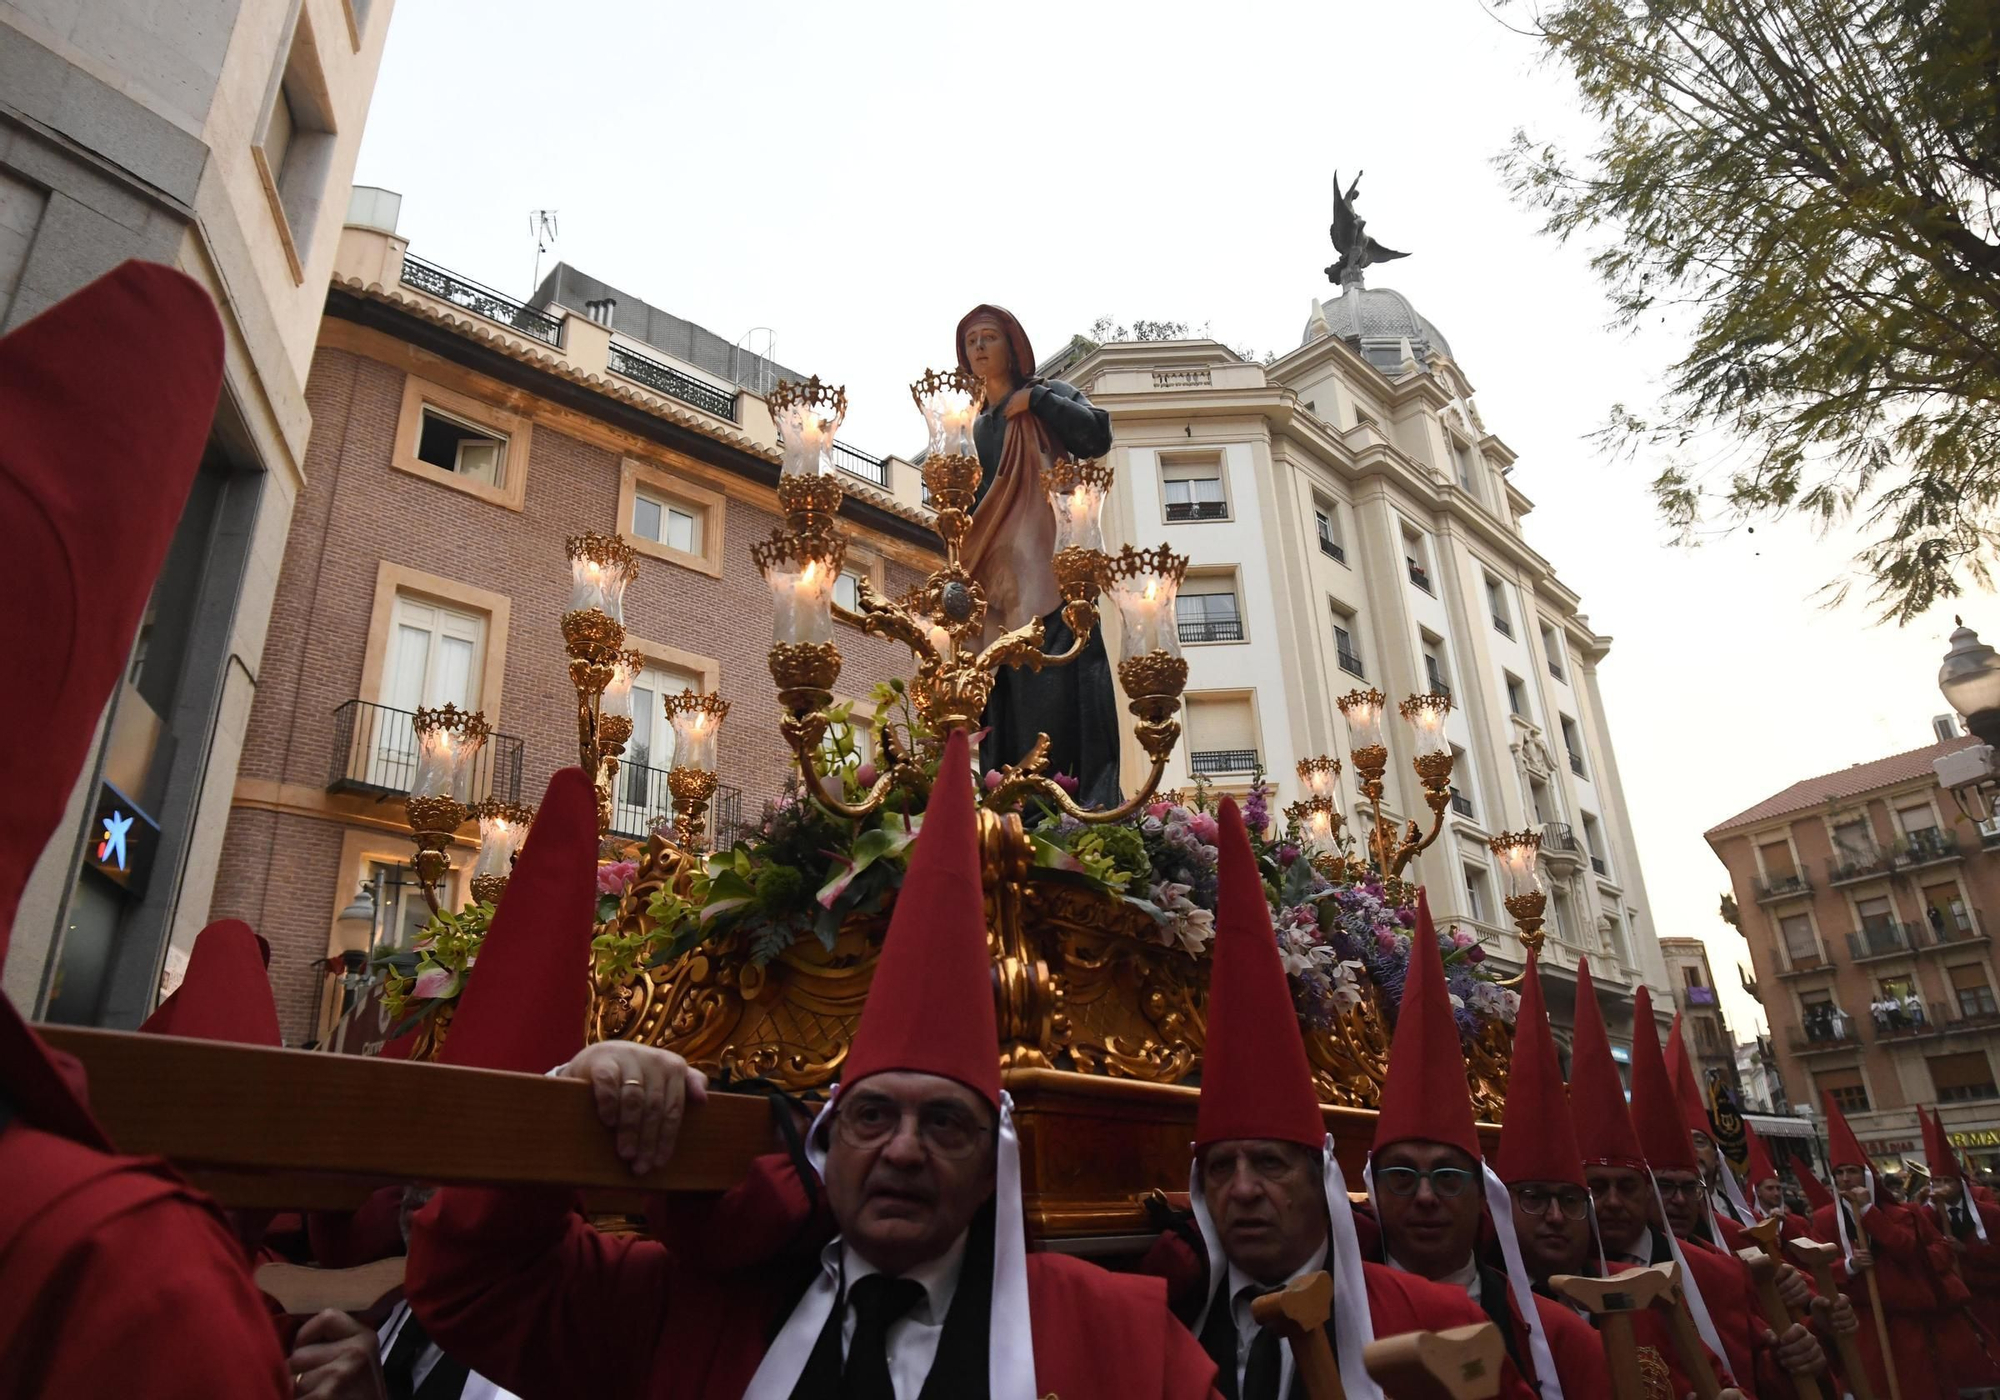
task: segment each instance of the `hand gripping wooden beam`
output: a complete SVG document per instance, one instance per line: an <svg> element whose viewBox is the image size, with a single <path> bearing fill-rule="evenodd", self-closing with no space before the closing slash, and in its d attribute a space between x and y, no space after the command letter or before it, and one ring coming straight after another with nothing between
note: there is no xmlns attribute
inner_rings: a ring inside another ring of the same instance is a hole
<svg viewBox="0 0 2000 1400"><path fill-rule="evenodd" d="M1794 1260L1812 1276L1822 1297L1832 1298L1837 1295L1837 1285L1832 1273L1833 1263L1843 1254L1839 1246L1810 1240L1791 1240L1784 1246ZM1874 1400L1871 1383L1861 1360L1854 1337L1850 1334L1835 1332L1834 1341L1840 1362L1841 1380L1856 1400Z"/></svg>

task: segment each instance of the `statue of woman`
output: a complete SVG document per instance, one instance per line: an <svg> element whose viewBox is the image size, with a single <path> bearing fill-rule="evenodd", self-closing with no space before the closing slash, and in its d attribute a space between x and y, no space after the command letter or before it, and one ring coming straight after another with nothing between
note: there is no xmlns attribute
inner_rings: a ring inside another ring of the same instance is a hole
<svg viewBox="0 0 2000 1400"><path fill-rule="evenodd" d="M1070 384L1036 376L1033 350L1020 322L1002 308L981 304L962 318L957 331L957 364L982 382L984 405L972 429L983 475L962 559L987 595L989 637L1042 618L1045 651L1059 655L1074 644L1051 567L1056 524L1041 472L1058 457L1101 458L1111 447L1110 417ZM1048 772L1076 778L1078 801L1087 806L1112 806L1121 800L1116 698L1101 628L1097 628L1075 662L1038 671L1008 666L999 672L985 712L981 762L989 770L1020 761L1043 732L1049 736Z"/></svg>

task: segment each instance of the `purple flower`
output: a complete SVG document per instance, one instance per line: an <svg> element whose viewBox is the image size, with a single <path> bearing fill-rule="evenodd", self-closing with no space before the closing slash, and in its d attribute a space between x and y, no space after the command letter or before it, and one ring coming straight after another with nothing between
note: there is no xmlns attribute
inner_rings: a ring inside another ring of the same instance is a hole
<svg viewBox="0 0 2000 1400"><path fill-rule="evenodd" d="M1078 792L1080 785L1078 778L1065 772L1060 772L1052 775L1053 781L1067 793L1073 796Z"/></svg>
<svg viewBox="0 0 2000 1400"><path fill-rule="evenodd" d="M1277 853L1280 866L1289 867L1298 859L1301 853L1297 846L1288 843L1280 846Z"/></svg>
<svg viewBox="0 0 2000 1400"><path fill-rule="evenodd" d="M855 770L854 777L858 786L864 789L871 788L879 776L875 765L871 762L863 762Z"/></svg>
<svg viewBox="0 0 2000 1400"><path fill-rule="evenodd" d="M1486 956L1482 947L1475 945L1467 950L1466 957L1468 962L1474 965L1478 965L1484 961Z"/></svg>

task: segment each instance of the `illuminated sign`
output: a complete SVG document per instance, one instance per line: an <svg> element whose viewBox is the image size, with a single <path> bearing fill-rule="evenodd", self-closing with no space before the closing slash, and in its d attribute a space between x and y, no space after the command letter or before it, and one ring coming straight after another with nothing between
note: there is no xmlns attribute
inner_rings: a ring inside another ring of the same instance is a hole
<svg viewBox="0 0 2000 1400"><path fill-rule="evenodd" d="M2000 1147L2000 1128L1951 1132L1947 1133L1947 1142L1956 1147Z"/></svg>
<svg viewBox="0 0 2000 1400"><path fill-rule="evenodd" d="M159 829L153 818L111 783L101 783L85 853L88 866L136 895L144 892L158 844Z"/></svg>

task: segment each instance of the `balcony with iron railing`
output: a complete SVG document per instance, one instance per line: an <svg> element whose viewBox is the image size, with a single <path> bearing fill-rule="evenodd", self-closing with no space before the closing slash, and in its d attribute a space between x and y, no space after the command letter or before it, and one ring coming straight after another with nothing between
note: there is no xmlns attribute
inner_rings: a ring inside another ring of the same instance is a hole
<svg viewBox="0 0 2000 1400"><path fill-rule="evenodd" d="M733 422L737 419L736 393L701 380L614 342L608 349L608 364L611 371L657 392Z"/></svg>
<svg viewBox="0 0 2000 1400"><path fill-rule="evenodd" d="M1864 850L1838 850L1827 862L1828 882L1831 887L1877 877L1888 872L1890 865L1889 855L1878 848Z"/></svg>
<svg viewBox="0 0 2000 1400"><path fill-rule="evenodd" d="M1563 853L1576 853L1579 849L1572 825L1567 823L1551 821L1543 823L1541 850Z"/></svg>
<svg viewBox="0 0 2000 1400"><path fill-rule="evenodd" d="M1851 958L1857 963L1910 954L1923 942L1922 926L1889 920L1866 921L1862 928L1848 933L1847 938Z"/></svg>
<svg viewBox="0 0 2000 1400"><path fill-rule="evenodd" d="M1809 1007L1800 1026L1790 1033L1790 1048L1797 1054L1814 1054L1859 1047L1862 1042L1854 1020L1843 1011L1831 1008L1819 1009Z"/></svg>
<svg viewBox="0 0 2000 1400"><path fill-rule="evenodd" d="M1179 621L1178 626L1178 639L1183 644L1194 644L1224 642L1241 642L1244 638L1241 618L1211 618L1204 620Z"/></svg>
<svg viewBox="0 0 2000 1400"><path fill-rule="evenodd" d="M631 839L643 839L651 833L658 822L672 818L673 805L668 783L668 771L643 765L622 764L614 782L611 815L611 834ZM714 834L714 849L725 850L737 839L742 827L742 791L732 786L719 784L708 808L707 825Z"/></svg>
<svg viewBox="0 0 2000 1400"><path fill-rule="evenodd" d="M1574 775L1581 778L1586 776L1586 772L1584 762L1581 756L1573 750L1567 751L1568 766Z"/></svg>
<svg viewBox="0 0 2000 1400"><path fill-rule="evenodd" d="M1253 749L1246 750L1190 751L1190 763L1192 771L1198 774L1214 774L1253 771L1257 763L1257 751Z"/></svg>
<svg viewBox="0 0 2000 1400"><path fill-rule="evenodd" d="M1593 853L1589 858L1589 862L1594 873L1601 877L1608 877L1608 865L1604 858Z"/></svg>
<svg viewBox="0 0 2000 1400"><path fill-rule="evenodd" d="M1927 945L1942 948L1986 941L1987 935L1984 929L1983 917L1978 909L1960 908L1949 912L1933 909L1937 917L1927 919L1924 925Z"/></svg>
<svg viewBox="0 0 2000 1400"><path fill-rule="evenodd" d="M1411 583L1428 593L1434 592L1428 571L1414 559L1406 558L1407 571Z"/></svg>
<svg viewBox="0 0 2000 1400"><path fill-rule="evenodd" d="M1337 655L1339 667L1357 678L1365 679L1365 672L1362 661L1356 653L1345 649L1337 649Z"/></svg>
<svg viewBox="0 0 2000 1400"><path fill-rule="evenodd" d="M1566 682L1564 673L1560 666L1553 658L1548 661L1548 669L1552 677L1559 682Z"/></svg>
<svg viewBox="0 0 2000 1400"><path fill-rule="evenodd" d="M1810 894L1812 890L1811 882L1803 872L1794 871L1758 876L1754 882L1757 903L1766 903Z"/></svg>
<svg viewBox="0 0 2000 1400"><path fill-rule="evenodd" d="M1893 858L1898 867L1911 869L1961 859L1962 853L1955 835L1937 827L1928 827L1909 833L1897 844Z"/></svg>
<svg viewBox="0 0 2000 1400"><path fill-rule="evenodd" d="M1513 635L1511 621L1496 612L1491 618L1494 629L1504 636L1511 639Z"/></svg>
<svg viewBox="0 0 2000 1400"><path fill-rule="evenodd" d="M831 454L835 465L842 470L886 490L890 485L889 469L886 461L836 440Z"/></svg>
<svg viewBox="0 0 2000 1400"><path fill-rule="evenodd" d="M1220 501L1188 501L1184 502L1169 502L1166 507L1166 519L1170 522L1181 522L1223 519L1227 517L1227 503Z"/></svg>
<svg viewBox="0 0 2000 1400"><path fill-rule="evenodd" d="M417 768L417 742L412 712L354 699L334 710L334 754L327 790L332 793L349 793L386 798L408 793ZM473 803L492 797L521 802L525 742L518 736L491 734L475 755L466 800Z"/></svg>
<svg viewBox="0 0 2000 1400"><path fill-rule="evenodd" d="M1928 1002L1914 996L1901 997L1887 997L1871 1005L1871 1017L1877 1040L1910 1040L1943 1033L1951 1018L1952 1008L1945 1002Z"/></svg>
<svg viewBox="0 0 2000 1400"><path fill-rule="evenodd" d="M1344 547L1338 542L1326 535L1319 535L1319 547L1322 553L1340 563L1346 563Z"/></svg>
<svg viewBox="0 0 2000 1400"><path fill-rule="evenodd" d="M405 285L504 326L520 334L557 347L562 346L561 319L405 252L402 258L400 278Z"/></svg>
<svg viewBox="0 0 2000 1400"><path fill-rule="evenodd" d="M1450 790L1451 808L1456 815L1471 820L1475 815L1473 805L1454 785Z"/></svg>

